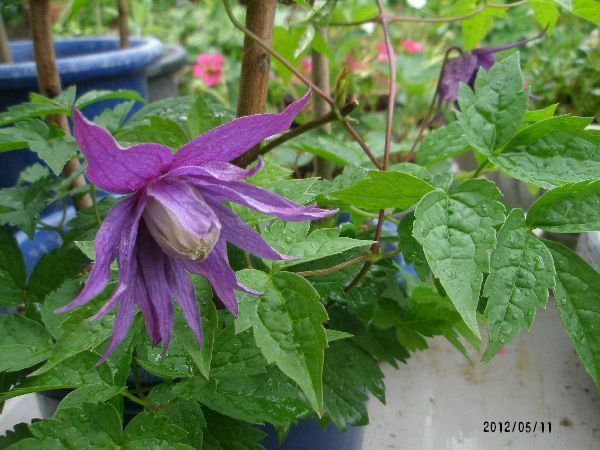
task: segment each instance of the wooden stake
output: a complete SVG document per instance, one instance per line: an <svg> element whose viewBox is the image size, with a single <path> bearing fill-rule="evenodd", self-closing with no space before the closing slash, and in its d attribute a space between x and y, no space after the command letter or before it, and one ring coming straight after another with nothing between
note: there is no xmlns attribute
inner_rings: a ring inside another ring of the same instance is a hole
<svg viewBox="0 0 600 450"><path fill-rule="evenodd" d="M3 19L0 13L0 63L13 63L12 55L10 49L8 37Z"/></svg>
<svg viewBox="0 0 600 450"><path fill-rule="evenodd" d="M261 46L252 39L246 36L244 40L244 46L240 82L240 90L237 109L237 117L255 114L263 113L265 109L268 87L268 81L270 70L270 56ZM246 27L266 42L271 44L277 0L247 0ZM236 159L235 163L243 167L255 159L261 147L257 146Z"/></svg>
<svg viewBox="0 0 600 450"><path fill-rule="evenodd" d="M56 58L53 43L49 10L49 0L29 0L31 29L33 38L33 46L37 69L38 86L41 93L52 99L61 93L61 85L58 71L56 65ZM65 133L70 134L67 118L65 114L47 116L47 121L52 122L59 126ZM67 178L80 168L78 157L73 157L65 166L62 173L63 177ZM72 198L76 210L91 206L91 197L87 195ZM71 185L72 190L85 184L84 176L78 176Z"/></svg>
<svg viewBox="0 0 600 450"><path fill-rule="evenodd" d="M118 0L118 18L119 30L120 44L120 48L128 48L130 44L129 38L130 32L129 33L128 16L128 9L127 0Z"/></svg>

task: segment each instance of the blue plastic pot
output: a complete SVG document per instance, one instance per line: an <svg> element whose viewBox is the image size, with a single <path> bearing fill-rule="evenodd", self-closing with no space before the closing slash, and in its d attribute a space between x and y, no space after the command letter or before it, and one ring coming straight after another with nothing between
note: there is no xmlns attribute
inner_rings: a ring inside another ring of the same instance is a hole
<svg viewBox="0 0 600 450"><path fill-rule="evenodd" d="M361 450L362 446L364 431L365 427L350 427L344 432L340 431L332 424L325 430L314 420L308 419L301 421L291 428L285 440L282 444L278 444L276 431L274 427L270 425L258 427L263 431L267 432L267 436L260 442L267 450L305 450L309 449L328 450Z"/></svg>
<svg viewBox="0 0 600 450"><path fill-rule="evenodd" d="M117 38L105 37L91 38L57 39L55 45L57 65L64 89L76 84L78 96L92 90L110 89L128 89L137 91L147 99L147 88L145 70L163 55L163 45L155 38L132 38L130 48L120 50ZM4 111L10 106L26 101L30 92L38 90L35 64L33 56L33 49L31 41L17 41L10 44L15 63L0 65L0 111ZM0 188L14 185L19 173L26 167L39 161L36 155L30 151L17 150L0 154ZM106 108L115 106L118 100L109 100L92 104L82 111L87 117L92 118ZM137 104L134 109L140 108Z"/></svg>

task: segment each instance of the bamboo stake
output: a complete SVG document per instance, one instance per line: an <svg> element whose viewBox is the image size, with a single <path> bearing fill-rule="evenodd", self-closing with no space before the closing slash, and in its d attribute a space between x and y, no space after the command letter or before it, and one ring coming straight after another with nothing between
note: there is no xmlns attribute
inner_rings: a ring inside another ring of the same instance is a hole
<svg viewBox="0 0 600 450"><path fill-rule="evenodd" d="M0 63L12 63L13 61L12 55L10 49L8 37L3 19L0 13Z"/></svg>
<svg viewBox="0 0 600 450"><path fill-rule="evenodd" d="M53 43L49 10L49 0L30 0L30 20L32 32L34 53L37 69L38 86L41 93L52 99L61 93L61 85L58 71L56 65L56 58ZM47 116L47 121L54 123L62 129L65 133L70 134L67 118L65 114ZM63 177L67 178L80 168L78 157L73 157L65 166L62 173ZM91 197L87 195L72 198L75 208L79 210L91 206ZM72 190L85 184L84 176L79 176L71 184Z"/></svg>
<svg viewBox="0 0 600 450"><path fill-rule="evenodd" d="M130 34L128 20L128 9L127 0L118 0L118 22L119 28L120 48L127 48L130 46L130 42L129 38Z"/></svg>
<svg viewBox="0 0 600 450"><path fill-rule="evenodd" d="M245 35L240 82L240 90L237 109L237 117L255 114L263 113L265 109L268 87L268 81L270 70L270 56L254 39ZM246 28L270 45L272 37L277 0L247 0ZM255 159L261 148L257 146L236 159L235 163L243 167Z"/></svg>

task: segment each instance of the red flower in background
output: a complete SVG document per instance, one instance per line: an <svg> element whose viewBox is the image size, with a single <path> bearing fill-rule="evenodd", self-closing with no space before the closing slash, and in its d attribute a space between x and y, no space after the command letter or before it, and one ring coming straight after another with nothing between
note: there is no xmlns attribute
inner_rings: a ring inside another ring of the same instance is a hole
<svg viewBox="0 0 600 450"><path fill-rule="evenodd" d="M223 73L223 64L224 58L222 54L218 53L214 54L199 54L193 69L194 76L202 79L207 86L211 87L221 82Z"/></svg>

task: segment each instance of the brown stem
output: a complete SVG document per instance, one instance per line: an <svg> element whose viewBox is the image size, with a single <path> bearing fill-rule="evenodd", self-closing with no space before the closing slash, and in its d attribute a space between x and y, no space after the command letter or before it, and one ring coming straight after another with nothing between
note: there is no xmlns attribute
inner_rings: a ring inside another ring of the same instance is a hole
<svg viewBox="0 0 600 450"><path fill-rule="evenodd" d="M240 81L240 90L238 98L237 113L238 117L254 114L264 113L268 89L268 82L270 70L270 56L260 44L250 36L246 35L244 41L244 45ZM272 37L277 0L247 0L246 21L246 28L259 38L263 42L270 46ZM239 157L235 163L243 167L256 158L260 150L260 144Z"/></svg>
<svg viewBox="0 0 600 450"><path fill-rule="evenodd" d="M8 64L13 62L12 54L10 49L8 37L3 19L0 13L0 63L6 63Z"/></svg>
<svg viewBox="0 0 600 450"><path fill-rule="evenodd" d="M41 93L52 99L61 93L61 84L56 65L56 60L51 29L49 10L49 0L30 0L30 21L32 30L34 52L37 70L38 86ZM47 121L54 123L66 133L70 133L68 122L65 114L47 116ZM65 166L62 173L63 177L67 178L80 168L78 157L73 157ZM92 202L88 194L72 199L77 210L90 206ZM86 184L83 176L79 176L71 183L71 190Z"/></svg>
<svg viewBox="0 0 600 450"><path fill-rule="evenodd" d="M130 45L130 34L128 20L128 9L127 0L118 0L118 20L119 32L120 48L128 48Z"/></svg>
<svg viewBox="0 0 600 450"><path fill-rule="evenodd" d="M323 92L319 87L314 85L311 81L286 60L282 55L277 52L268 44L250 30L245 27L234 16L229 0L223 0L224 7L229 18L233 25L256 42L269 54L276 59L301 81L308 87L310 87L316 94L324 99L334 110L336 106L334 100ZM365 141L361 138L348 121L346 117L342 122L344 127L359 144L365 153L377 168L380 168L380 165L368 146Z"/></svg>
<svg viewBox="0 0 600 450"><path fill-rule="evenodd" d="M362 261L367 258L363 255L359 256L341 263L324 269L309 271L297 272L297 274L305 277L310 276L314 276L325 275L332 272L339 270L350 265L355 264Z"/></svg>
<svg viewBox="0 0 600 450"><path fill-rule="evenodd" d="M313 83L321 89L326 95L330 96L329 63L327 56L313 49L312 52L312 75ZM316 175L326 179L331 179L334 166L332 162L322 157L316 157L314 161L316 166L315 171ZM315 117L319 117L328 113L331 109L327 102L323 98L316 96L313 102L314 112ZM327 29L324 28L317 31L323 38L327 43ZM326 133L331 133L331 124L326 124L323 128Z"/></svg>
<svg viewBox="0 0 600 450"><path fill-rule="evenodd" d="M358 106L358 101L352 101L340 109L339 112L332 111L324 115L310 121L298 127L292 129L273 140L268 143L260 149L260 155L264 155L276 147L300 135L338 119L338 114L342 116L346 116Z"/></svg>

